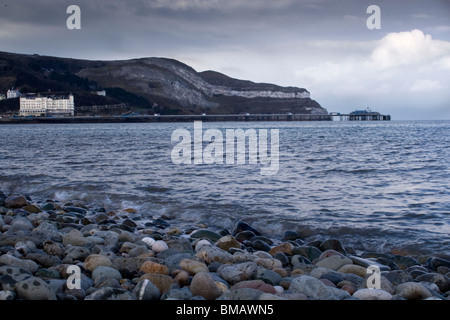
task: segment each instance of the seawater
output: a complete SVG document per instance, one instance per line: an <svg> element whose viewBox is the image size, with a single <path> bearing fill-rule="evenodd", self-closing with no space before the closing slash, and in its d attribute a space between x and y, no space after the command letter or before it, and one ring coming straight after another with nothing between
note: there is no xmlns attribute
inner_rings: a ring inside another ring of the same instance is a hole
<svg viewBox="0 0 450 320"><path fill-rule="evenodd" d="M0 190L7 194L17 193L28 195L35 199L82 200L93 205L115 210L133 207L145 218L151 219L163 214L175 217L178 222L189 224L203 222L215 227L231 229L236 221L242 219L269 236L281 236L285 230L297 230L308 240L336 238L358 250L386 252L397 248L413 253L450 253L450 199L449 195L450 121L390 121L386 122L203 122L203 129L244 129L279 129L279 171L273 176L261 176L261 165L249 164L174 164L171 159L171 152L176 143L171 140L172 131L179 129L193 130L193 123L53 124L0 125Z"/></svg>

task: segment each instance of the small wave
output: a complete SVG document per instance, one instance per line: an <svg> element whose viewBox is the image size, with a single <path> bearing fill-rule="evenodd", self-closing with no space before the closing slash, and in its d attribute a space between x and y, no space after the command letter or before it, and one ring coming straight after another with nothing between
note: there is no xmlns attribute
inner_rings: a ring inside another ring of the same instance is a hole
<svg viewBox="0 0 450 320"><path fill-rule="evenodd" d="M146 186L148 187L137 188L140 190L152 193L163 193L173 190L170 188L164 187L150 186Z"/></svg>

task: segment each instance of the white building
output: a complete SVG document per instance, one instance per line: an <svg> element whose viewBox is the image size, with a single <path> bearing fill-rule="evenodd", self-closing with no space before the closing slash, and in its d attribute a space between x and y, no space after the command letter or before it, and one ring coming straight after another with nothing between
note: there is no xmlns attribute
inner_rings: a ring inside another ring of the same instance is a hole
<svg viewBox="0 0 450 320"><path fill-rule="evenodd" d="M20 116L74 116L74 97L72 94L65 96L47 95L49 96L33 95L25 95L20 98Z"/></svg>
<svg viewBox="0 0 450 320"><path fill-rule="evenodd" d="M14 90L13 88L7 91L7 99L17 98L21 96L21 94L19 90L18 89Z"/></svg>

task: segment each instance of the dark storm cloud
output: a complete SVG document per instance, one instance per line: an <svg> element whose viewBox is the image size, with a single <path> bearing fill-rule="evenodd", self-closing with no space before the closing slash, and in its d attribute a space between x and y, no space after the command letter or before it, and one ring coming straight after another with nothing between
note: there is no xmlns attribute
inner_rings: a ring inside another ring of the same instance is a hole
<svg viewBox="0 0 450 320"><path fill-rule="evenodd" d="M445 1L440 1L440 6L429 6L429 2L414 0L381 1L365 0L360 1L346 0L162 0L136 0L132 1L114 0L103 1L81 0L1 0L0 26L4 29L0 36L12 39L19 37L24 40L21 45L17 40L12 40L20 51L41 50L33 44L51 37L61 43L79 41L80 50L91 46L90 55L102 54L102 45L107 48L116 47L120 52L122 44L136 43L137 47L143 47L145 42L169 49L185 45L209 48L215 46L260 45L269 42L287 41L299 39L368 40L377 38L393 29L400 31L413 29L409 26L415 23L419 28L429 26L431 16L434 20L434 32L444 31L446 24L444 20L436 18L437 12L445 10ZM364 24L367 18L366 9L372 3L378 3L383 9L383 30L379 32L368 32ZM80 6L82 13L82 30L75 36L66 30L65 23L67 18L66 9L71 3ZM56 49L56 45L51 45L50 49ZM86 52L80 53L86 56Z"/></svg>

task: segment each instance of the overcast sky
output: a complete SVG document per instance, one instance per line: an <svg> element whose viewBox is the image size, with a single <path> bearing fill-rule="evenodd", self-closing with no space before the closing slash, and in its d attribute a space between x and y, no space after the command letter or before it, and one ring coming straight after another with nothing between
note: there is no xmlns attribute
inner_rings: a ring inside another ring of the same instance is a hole
<svg viewBox="0 0 450 320"><path fill-rule="evenodd" d="M367 107L401 120L416 119L450 119L450 0L259 0L104 0L0 0L0 51L100 60L110 60L157 56L177 59L189 65L198 71L215 70L236 78L305 88L311 92L311 96L329 111L347 112ZM81 30L69 30L65 24L70 15L66 13L68 5L78 5L81 10ZM371 5L377 5L381 10L380 29L368 29L366 22L371 16L366 9Z"/></svg>

